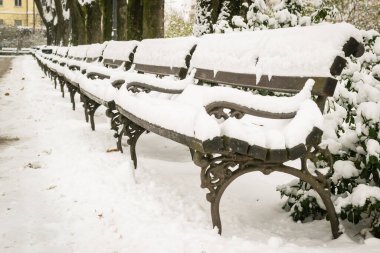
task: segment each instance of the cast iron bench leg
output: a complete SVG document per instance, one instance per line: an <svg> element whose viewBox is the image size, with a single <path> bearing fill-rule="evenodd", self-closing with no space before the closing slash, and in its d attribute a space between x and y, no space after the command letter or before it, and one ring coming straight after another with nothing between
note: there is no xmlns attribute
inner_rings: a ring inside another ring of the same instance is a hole
<svg viewBox="0 0 380 253"><path fill-rule="evenodd" d="M101 105L90 99L88 99L87 102L87 106L88 114L90 118L90 120L91 128L94 132L95 128L94 115L98 107L99 108L100 106Z"/></svg>
<svg viewBox="0 0 380 253"><path fill-rule="evenodd" d="M63 99L65 95L64 88L65 82L63 78L61 76L60 81L60 86Z"/></svg>
<svg viewBox="0 0 380 253"><path fill-rule="evenodd" d="M128 119L125 117L121 116L121 121L123 125L123 127L119 135L119 137L125 135L129 138L127 142L130 146L130 155L133 162L135 170L137 168L137 164L136 147L137 141L141 134L145 132L146 130ZM117 144L121 146L121 138L120 140L120 144Z"/></svg>
<svg viewBox="0 0 380 253"><path fill-rule="evenodd" d="M81 102L83 102L84 113L85 117L85 121L87 122L89 121L88 108L88 99L85 95L81 95Z"/></svg>
<svg viewBox="0 0 380 253"><path fill-rule="evenodd" d="M259 171L266 175L268 175L275 171L292 175L302 180L310 185L320 196L326 208L328 219L329 217L332 234L334 239L338 238L341 233L339 230L339 222L331 197L326 180L321 174L316 176L310 174L306 167L306 161L310 154L311 153L306 154L302 159L302 166L301 170L281 164L270 164L255 160L249 157L236 155L222 155L216 156L194 152L194 163L201 167L201 187L209 190L206 196L207 200L211 203L211 212L213 227L217 227L220 235L222 232L222 227L219 210L220 200L226 188L237 178L247 173ZM232 170L231 168L238 166L237 169Z"/></svg>
<svg viewBox="0 0 380 253"><path fill-rule="evenodd" d="M115 131L113 137L117 139L117 149L122 153L123 153L123 149L121 144L123 135L124 135L125 130L125 126L122 123L122 117L119 112L115 112L111 109L109 107L106 111L106 116L111 119L110 124L110 126L111 130Z"/></svg>
<svg viewBox="0 0 380 253"><path fill-rule="evenodd" d="M70 94L70 99L72 104L72 108L75 112L75 95L77 91L77 88L71 85L72 84L67 84L68 89Z"/></svg>

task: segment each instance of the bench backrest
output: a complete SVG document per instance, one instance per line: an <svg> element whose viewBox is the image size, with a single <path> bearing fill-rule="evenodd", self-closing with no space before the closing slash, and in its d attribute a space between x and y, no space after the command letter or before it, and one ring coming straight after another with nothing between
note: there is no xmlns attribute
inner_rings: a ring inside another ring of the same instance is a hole
<svg viewBox="0 0 380 253"><path fill-rule="evenodd" d="M195 78L204 82L228 84L228 85L283 92L296 93L302 89L309 78L315 79L315 83L312 93L318 96L325 97L333 95L337 81L334 76L340 74L345 66L346 61L343 57L353 54L359 56L364 52L359 31L351 25L344 23L339 24L325 24L307 27L298 27L249 32L205 35L200 40L191 62L191 67L196 69Z"/></svg>
<svg viewBox="0 0 380 253"><path fill-rule="evenodd" d="M56 55L60 56L61 57L66 57L69 49L69 47L59 47L57 50Z"/></svg>
<svg viewBox="0 0 380 253"><path fill-rule="evenodd" d="M134 57L134 53L139 43L138 41L109 41L106 46L103 52L103 64L108 67L115 68L122 66L124 63L124 66L126 70L130 69Z"/></svg>
<svg viewBox="0 0 380 253"><path fill-rule="evenodd" d="M102 59L102 55L105 48L106 48L107 42L101 44L99 43L97 43L89 45L86 55L86 61L89 62L94 62Z"/></svg>
<svg viewBox="0 0 380 253"><path fill-rule="evenodd" d="M89 45L80 45L76 46L71 46L68 51L68 58L78 60L84 60L86 57L87 51L89 47Z"/></svg>
<svg viewBox="0 0 380 253"><path fill-rule="evenodd" d="M138 47L134 58L135 70L141 73L147 73L167 76L168 75L173 75L181 78L185 78L189 67L191 56L195 49L198 38L192 37L179 37L177 38L153 39L146 39L141 41Z"/></svg>

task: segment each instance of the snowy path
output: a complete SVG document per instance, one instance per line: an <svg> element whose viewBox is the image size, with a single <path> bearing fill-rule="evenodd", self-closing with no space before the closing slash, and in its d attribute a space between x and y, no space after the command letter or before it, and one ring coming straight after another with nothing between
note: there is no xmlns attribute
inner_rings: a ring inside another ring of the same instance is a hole
<svg viewBox="0 0 380 253"><path fill-rule="evenodd" d="M106 149L115 148L115 143L103 108L98 110L96 117L97 129L94 133L85 122L82 107L73 112L68 98L60 98L61 94L43 74L30 55L14 58L12 71L0 80L0 252L196 252L351 252L379 252L380 240L368 238L363 245L354 242L345 235L336 240L330 240L329 222L317 221L306 224L297 224L280 208L283 202L275 190L277 184L287 183L291 178L280 174L271 175L251 174L241 178L227 191L222 201L221 211L224 233L221 237L212 229L208 203L205 198L206 191L200 188L199 168L192 164L187 148L152 134L144 135L138 145L139 168L135 173L130 168L128 155L115 152L107 153ZM129 148L125 146L126 154Z"/></svg>

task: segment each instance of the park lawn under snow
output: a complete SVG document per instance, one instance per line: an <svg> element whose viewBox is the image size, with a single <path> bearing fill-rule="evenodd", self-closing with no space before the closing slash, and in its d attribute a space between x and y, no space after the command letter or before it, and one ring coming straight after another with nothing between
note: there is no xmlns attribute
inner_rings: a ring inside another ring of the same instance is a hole
<svg viewBox="0 0 380 253"><path fill-rule="evenodd" d="M349 231L336 240L332 240L328 221L316 221L306 224L294 223L288 213L281 209L283 201L275 190L276 185L286 183L293 178L282 174L267 176L257 173L247 175L236 181L227 191L222 200L221 213L224 231L221 237L212 229L208 203L205 198L206 190L200 188L199 168L192 163L187 148L152 134L144 135L137 144L139 163L137 171L131 169L128 146L124 146L125 154L106 151L116 147L103 107L96 112L97 131L92 132L84 120L83 109L79 106L73 112L68 98L61 98L61 93L53 87L52 82L43 75L32 56L24 56L13 59L13 69L0 80L0 252L206 252L375 252L379 252L380 240L372 238L361 242Z"/></svg>

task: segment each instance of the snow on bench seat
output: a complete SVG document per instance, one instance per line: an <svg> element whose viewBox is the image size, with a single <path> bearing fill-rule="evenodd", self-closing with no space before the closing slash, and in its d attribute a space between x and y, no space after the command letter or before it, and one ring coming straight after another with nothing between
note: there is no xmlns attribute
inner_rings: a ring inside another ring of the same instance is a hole
<svg viewBox="0 0 380 253"><path fill-rule="evenodd" d="M220 136L220 129L216 120L212 117L208 115L205 109L201 110L199 108L189 105L171 100L164 100L155 98L145 93L134 95L127 91L125 85L122 86L115 99L118 106L138 118L160 127L171 130L177 133L202 141L213 139L215 137Z"/></svg>
<svg viewBox="0 0 380 253"><path fill-rule="evenodd" d="M134 94L128 92L125 85L121 87L115 99L117 106L124 113L131 114L135 117L146 121L161 128L203 141L212 139L216 137L236 139L246 143L251 146L256 146L262 149L283 150L292 149L299 145L304 145L309 134L316 128L322 129L323 117L317 105L311 99L311 90L314 82L310 81L301 92L292 97L275 97L256 95L249 92L223 87L202 87L190 85L179 95L168 100L150 96L144 93ZM270 119L246 114L242 119L230 118L221 122L208 114L204 116L206 105L217 101L231 101L235 102L240 101L251 109L257 109L274 113L294 113L294 117L283 119ZM203 117L194 117L196 112L202 113ZM184 120L189 112L190 117ZM165 136L165 131L160 134ZM183 110L182 114L177 110Z"/></svg>
<svg viewBox="0 0 380 253"><path fill-rule="evenodd" d="M204 107L215 102L221 102L219 101L227 102L247 107L247 108L256 110L280 114L288 114L296 112L305 100L311 97L311 91L314 84L314 81L310 79L301 91L295 95L290 97L268 96L264 96L229 87L217 86L212 87L208 86L192 85L187 87L176 99L180 102L195 105L199 107Z"/></svg>

